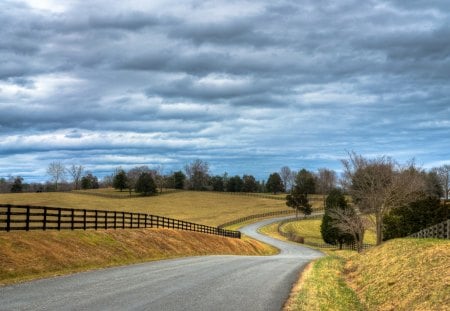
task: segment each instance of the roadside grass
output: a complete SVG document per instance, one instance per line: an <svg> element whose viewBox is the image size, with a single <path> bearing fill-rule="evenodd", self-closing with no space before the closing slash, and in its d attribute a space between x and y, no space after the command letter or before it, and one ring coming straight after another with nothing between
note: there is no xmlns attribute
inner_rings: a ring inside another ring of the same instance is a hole
<svg viewBox="0 0 450 311"><path fill-rule="evenodd" d="M289 233L291 232L296 234L305 238L305 242L320 243L325 243L322 238L320 230L322 219L305 219L287 223L281 226L283 231ZM376 245L376 235L374 231L370 229L366 231L364 238L364 243ZM277 229L275 226L275 230Z"/></svg>
<svg viewBox="0 0 450 311"><path fill-rule="evenodd" d="M28 280L108 267L124 265L162 259L188 256L229 254L242 255L271 255L277 253L277 249L255 240L247 238L241 239L234 239L192 232L163 229L134 229L129 230L73 231L50 231L18 232L0 233L0 284L8 284Z"/></svg>
<svg viewBox="0 0 450 311"><path fill-rule="evenodd" d="M80 194L76 192L58 193L31 193L9 194L0 194L0 204L16 204L88 209L137 212L158 215L213 226L217 226L232 220L251 215L275 211L289 210L284 201L250 196L229 195L215 192L202 192L179 191L157 196L119 199L90 195ZM103 191L120 192L111 189Z"/></svg>
<svg viewBox="0 0 450 311"><path fill-rule="evenodd" d="M361 254L350 257L345 266L344 271L346 280L369 310L450 310L450 241L437 239L394 239L386 242L380 246L369 249Z"/></svg>
<svg viewBox="0 0 450 311"><path fill-rule="evenodd" d="M345 263L345 259L339 256L331 255L316 260L307 267L302 275L298 286L293 291L290 298L284 308L285 311L302 310L308 311L315 310L327 310L346 311L350 310L354 311L365 310L354 291L345 283L342 273Z"/></svg>

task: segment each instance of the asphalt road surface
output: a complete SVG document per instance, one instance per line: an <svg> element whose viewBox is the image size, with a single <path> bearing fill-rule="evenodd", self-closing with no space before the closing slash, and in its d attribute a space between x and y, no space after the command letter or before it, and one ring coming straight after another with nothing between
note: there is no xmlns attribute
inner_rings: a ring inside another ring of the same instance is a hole
<svg viewBox="0 0 450 311"><path fill-rule="evenodd" d="M297 280L299 273L310 260L322 256L320 252L301 246L283 242L257 233L257 228L277 219L271 219L244 227L241 231L248 235L278 247L282 252L276 256L203 256L161 261L93 271L66 276L40 280L9 286L0 287L0 310L211 310L280 310L288 297L293 283Z"/></svg>

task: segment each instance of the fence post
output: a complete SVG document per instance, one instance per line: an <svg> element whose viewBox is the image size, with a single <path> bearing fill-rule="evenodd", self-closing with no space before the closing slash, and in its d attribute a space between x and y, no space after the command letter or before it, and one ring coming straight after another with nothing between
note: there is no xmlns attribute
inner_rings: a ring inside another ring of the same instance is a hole
<svg viewBox="0 0 450 311"><path fill-rule="evenodd" d="M71 230L74 230L74 209L72 209L71 212Z"/></svg>
<svg viewBox="0 0 450 311"><path fill-rule="evenodd" d="M447 239L450 239L450 219L448 220L447 221Z"/></svg>
<svg viewBox="0 0 450 311"><path fill-rule="evenodd" d="M138 213L138 228L140 228L140 213Z"/></svg>
<svg viewBox="0 0 450 311"><path fill-rule="evenodd" d="M129 213L130 217L130 227L132 230L133 226L133 213Z"/></svg>
<svg viewBox="0 0 450 311"><path fill-rule="evenodd" d="M9 232L11 228L11 207L9 204L7 207L7 212L6 227L6 231Z"/></svg>
<svg viewBox="0 0 450 311"><path fill-rule="evenodd" d="M43 222L43 228L44 232L46 230L47 220L47 207L44 207L44 211Z"/></svg>
<svg viewBox="0 0 450 311"><path fill-rule="evenodd" d="M117 223L117 213L118 212L114 211L114 228L116 231Z"/></svg>
<svg viewBox="0 0 450 311"><path fill-rule="evenodd" d="M61 229L61 212L62 214L61 208L58 208L58 225L57 230L60 231Z"/></svg>
<svg viewBox="0 0 450 311"><path fill-rule="evenodd" d="M106 231L108 228L108 211L105 211L105 219L104 217L105 223L105 227L104 225Z"/></svg>
<svg viewBox="0 0 450 311"><path fill-rule="evenodd" d="M30 223L30 206L27 206L26 209L26 231L29 231Z"/></svg>
<svg viewBox="0 0 450 311"><path fill-rule="evenodd" d="M98 226L98 212L99 211L95 210L95 230L97 230Z"/></svg>
<svg viewBox="0 0 450 311"><path fill-rule="evenodd" d="M148 214L145 214L145 228L147 228L147 224Z"/></svg>
<svg viewBox="0 0 450 311"><path fill-rule="evenodd" d="M85 208L83 211L83 229L86 230L87 221L86 217L87 219L87 212Z"/></svg>

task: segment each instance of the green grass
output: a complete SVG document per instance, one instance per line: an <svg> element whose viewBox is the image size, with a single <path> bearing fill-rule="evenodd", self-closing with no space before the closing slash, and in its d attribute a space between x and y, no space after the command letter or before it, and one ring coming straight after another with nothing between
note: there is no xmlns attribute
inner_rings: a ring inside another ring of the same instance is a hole
<svg viewBox="0 0 450 311"><path fill-rule="evenodd" d="M365 310L354 291L346 284L342 274L343 269L346 261L341 257L333 255L319 259L312 263L310 267L305 271L303 275L300 289L296 292L285 310L306 310L304 311L321 310L351 311Z"/></svg>
<svg viewBox="0 0 450 311"><path fill-rule="evenodd" d="M214 226L246 216L274 211L289 210L284 201L261 197L232 195L209 192L196 192L180 191L157 196L118 199L100 196L80 194L76 192L62 193L32 193L10 194L0 194L0 204L17 204L75 208L80 208L116 211L124 211L144 213L157 215ZM111 189L107 190L101 189L100 193L116 194L120 196L124 194Z"/></svg>

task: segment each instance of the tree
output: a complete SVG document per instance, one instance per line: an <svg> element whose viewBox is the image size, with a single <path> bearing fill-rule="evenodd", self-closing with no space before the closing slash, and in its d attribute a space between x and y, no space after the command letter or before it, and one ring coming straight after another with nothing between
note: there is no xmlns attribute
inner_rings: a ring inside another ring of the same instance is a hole
<svg viewBox="0 0 450 311"><path fill-rule="evenodd" d="M241 192L243 187L243 182L240 176L237 175L230 178L229 179L226 186L227 192Z"/></svg>
<svg viewBox="0 0 450 311"><path fill-rule="evenodd" d="M145 196L158 193L157 192L157 188L156 184L154 180L149 172L143 172L139 177L136 183L135 188L135 192L141 194Z"/></svg>
<svg viewBox="0 0 450 311"><path fill-rule="evenodd" d="M334 245L338 244L341 250L344 243L349 244L354 242L353 235L343 232L339 228L335 226L333 218L329 215L329 211L335 209L345 209L349 208L348 204L341 190L335 188L328 193L330 194L326 197L325 206L325 211L324 215L322 219L321 228L321 234L323 239L326 243Z"/></svg>
<svg viewBox="0 0 450 311"><path fill-rule="evenodd" d="M295 209L296 211L296 216L298 219L298 212L303 212L304 216L309 215L312 213L312 209L311 205L308 200L306 194L301 191L299 187L295 186L292 190L290 194L286 196L286 204L287 206Z"/></svg>
<svg viewBox="0 0 450 311"><path fill-rule="evenodd" d="M189 182L188 187L191 190L205 190L208 184L209 178L209 164L206 162L198 159L193 162L185 166L185 171Z"/></svg>
<svg viewBox="0 0 450 311"><path fill-rule="evenodd" d="M299 188L299 191L307 196L309 194L314 194L315 192L315 179L313 173L310 172L304 169L303 169L298 172L298 173L296 177L295 186Z"/></svg>
<svg viewBox="0 0 450 311"><path fill-rule="evenodd" d="M135 190L135 188L137 181L142 173L150 173L150 168L149 170L148 166L138 166L131 169L127 172L127 181L128 179L127 186L131 197L131 193L134 188Z"/></svg>
<svg viewBox="0 0 450 311"><path fill-rule="evenodd" d="M173 174L174 184L174 188L177 189L183 189L185 184L186 176L182 171L178 171Z"/></svg>
<svg viewBox="0 0 450 311"><path fill-rule="evenodd" d="M80 186L80 181L81 177L83 174L84 168L82 165L78 165L78 166L73 164L70 168L67 169L67 171L72 178L73 183L75 191L76 190L78 190Z"/></svg>
<svg viewBox="0 0 450 311"><path fill-rule="evenodd" d="M283 166L280 170L280 176L283 182L284 187L286 191L290 190L292 187L292 180L291 175L292 177L292 172L290 168L287 166Z"/></svg>
<svg viewBox="0 0 450 311"><path fill-rule="evenodd" d="M164 177L164 166L162 165L157 165L154 171L154 175L153 177L155 182L159 188L160 189L160 193L162 193L165 186L165 181L166 181Z"/></svg>
<svg viewBox="0 0 450 311"><path fill-rule="evenodd" d="M432 171L435 172L438 177L440 184L442 188L445 200L449 200L450 184L450 165L446 164L439 167L433 168Z"/></svg>
<svg viewBox="0 0 450 311"><path fill-rule="evenodd" d="M81 178L81 187L83 190L92 189L98 189L99 187L98 178L91 173L89 171L86 175Z"/></svg>
<svg viewBox="0 0 450 311"><path fill-rule="evenodd" d="M219 175L217 175L212 177L211 177L210 181L213 191L223 192L225 189L223 179L223 177Z"/></svg>
<svg viewBox="0 0 450 311"><path fill-rule="evenodd" d="M65 172L66 172L64 165L60 162L53 162L51 163L50 163L47 169L47 174L50 175L55 186L55 191L57 191L59 182L63 180L65 176Z"/></svg>
<svg viewBox="0 0 450 311"><path fill-rule="evenodd" d="M395 238L404 237L446 220L449 207L441 203L439 198L429 196L429 197L410 203L404 206L392 209L383 219L383 239L387 240Z"/></svg>
<svg viewBox="0 0 450 311"><path fill-rule="evenodd" d="M383 239L383 221L384 217L391 209L405 205L418 199L422 196L425 185L423 177L413 163L404 166L400 166L390 158L384 156L373 159L367 159L354 153L351 153L348 160L343 160L344 170L344 182L360 212L374 214L375 218L374 222L377 236L377 245L381 244Z"/></svg>
<svg viewBox="0 0 450 311"><path fill-rule="evenodd" d="M127 188L127 182L128 182L126 173L123 169L119 169L116 173L113 180L113 186L115 189L119 189L122 193L123 189Z"/></svg>
<svg viewBox="0 0 450 311"><path fill-rule="evenodd" d="M326 195L330 193L336 186L337 177L336 176L336 172L332 170L325 168L320 168L317 173L316 176L316 189L317 193Z"/></svg>
<svg viewBox="0 0 450 311"><path fill-rule="evenodd" d="M328 213L332 220L332 225L336 227L339 230L344 233L350 234L355 242L356 243L357 251L360 252L363 250L363 243L365 231L367 229L368 225L367 221L363 218L355 211L353 207L349 207L344 209L338 208L332 209L328 211Z"/></svg>
<svg viewBox="0 0 450 311"><path fill-rule="evenodd" d="M279 192L284 192L284 186L281 178L279 174L277 173L272 173L269 177L265 186L267 191L275 194Z"/></svg>
<svg viewBox="0 0 450 311"><path fill-rule="evenodd" d="M258 185L256 180L254 176L250 175L244 175L242 179L243 181L242 191L245 192L256 192L258 188Z"/></svg>
<svg viewBox="0 0 450 311"><path fill-rule="evenodd" d="M18 176L15 178L10 190L11 190L12 193L19 193L23 191L23 178L19 176Z"/></svg>

